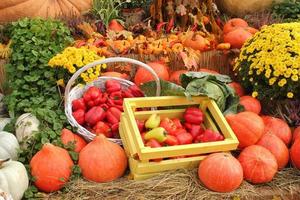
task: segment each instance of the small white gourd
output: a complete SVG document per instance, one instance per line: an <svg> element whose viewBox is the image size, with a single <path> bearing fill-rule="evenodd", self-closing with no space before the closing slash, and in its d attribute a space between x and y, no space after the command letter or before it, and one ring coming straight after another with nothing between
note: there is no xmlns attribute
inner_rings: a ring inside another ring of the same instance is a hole
<svg viewBox="0 0 300 200"><path fill-rule="evenodd" d="M16 136L19 142L25 141L32 136L33 136L34 132L39 130L38 128L40 123L39 121L33 114L29 113L25 113L18 118L15 125L16 131Z"/></svg>
<svg viewBox="0 0 300 200"><path fill-rule="evenodd" d="M18 156L18 152L17 152L20 147L19 148L19 144L15 136L11 133L3 131L0 131L0 159L5 159L10 158L13 160L17 160Z"/></svg>
<svg viewBox="0 0 300 200"><path fill-rule="evenodd" d="M29 183L29 181L27 173L25 166L21 163L17 161L13 161L8 159L4 160L0 160L0 188L5 192L11 195L14 200L21 200L25 191L27 190Z"/></svg>

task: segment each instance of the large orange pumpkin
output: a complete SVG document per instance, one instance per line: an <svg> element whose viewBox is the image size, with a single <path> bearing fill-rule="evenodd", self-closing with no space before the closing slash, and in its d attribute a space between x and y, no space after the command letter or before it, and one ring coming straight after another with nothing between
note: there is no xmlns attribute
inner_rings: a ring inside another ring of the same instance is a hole
<svg viewBox="0 0 300 200"><path fill-rule="evenodd" d="M264 132L264 125L263 121L260 116L255 113L245 111L247 112L243 112L233 115L228 115L227 114L226 119L239 141L239 148L244 148L246 147L254 144L260 139Z"/></svg>
<svg viewBox="0 0 300 200"><path fill-rule="evenodd" d="M228 84L229 86L233 88L238 96L240 97L245 95L245 90L244 89L239 83L235 82L232 82Z"/></svg>
<svg viewBox="0 0 300 200"><path fill-rule="evenodd" d="M296 140L292 146L290 150L290 155L292 163L296 168L300 170L300 140Z"/></svg>
<svg viewBox="0 0 300 200"><path fill-rule="evenodd" d="M223 37L225 43L230 43L231 47L234 48L240 49L248 39L252 37L252 34L243 28L238 28L224 35L224 39Z"/></svg>
<svg viewBox="0 0 300 200"><path fill-rule="evenodd" d="M225 23L225 24L223 28L223 33L226 34L238 28L243 27L245 28L248 27L248 23L244 20L240 18L233 18L229 20Z"/></svg>
<svg viewBox="0 0 300 200"><path fill-rule="evenodd" d="M240 96L240 101L239 103L244 106L245 110L248 111L253 112L257 114L259 114L261 110L261 106L260 101L255 98L254 98L251 96L242 96L241 98Z"/></svg>
<svg viewBox="0 0 300 200"><path fill-rule="evenodd" d="M293 140L292 138L293 144L296 140L300 139L300 126L296 128L293 132Z"/></svg>
<svg viewBox="0 0 300 200"><path fill-rule="evenodd" d="M177 70L179 71L175 71L171 73L169 81L175 83L179 85L181 85L180 80L180 75L185 73L189 71L186 70Z"/></svg>
<svg viewBox="0 0 300 200"><path fill-rule="evenodd" d="M92 0L57 0L53 1L37 0L2 0L0 4L0 22L6 22L15 21L20 18L26 17L30 17L55 18L61 16L67 16L71 17L75 15L79 16L83 11L86 11L91 8Z"/></svg>
<svg viewBox="0 0 300 200"><path fill-rule="evenodd" d="M159 78L167 81L169 80L169 76L168 67L162 62L157 61L157 62L146 63L155 71ZM155 80L154 79L153 75L147 70L143 68L140 67L137 71L135 75L134 80L135 84L139 86L144 83L151 81Z"/></svg>
<svg viewBox="0 0 300 200"><path fill-rule="evenodd" d="M264 122L266 130L265 129L265 133L270 133L274 134L280 138L286 145L289 145L291 141L292 137L291 129L290 128L286 122L281 119L269 116L263 116L262 118Z"/></svg>
<svg viewBox="0 0 300 200"><path fill-rule="evenodd" d="M47 192L53 192L58 190L62 188L69 179L72 172L73 162L70 156L66 150L62 148L55 146L51 144L44 144L41 150L34 155L30 162L31 174L35 179L34 183L37 188L42 191Z"/></svg>
<svg viewBox="0 0 300 200"><path fill-rule="evenodd" d="M258 141L257 145L263 146L264 147L270 151L275 157L277 161L278 167L279 169L283 169L287 164L289 160L289 151L287 147L284 142L275 135L270 133L267 133L262 136L262 138Z"/></svg>
<svg viewBox="0 0 300 200"><path fill-rule="evenodd" d="M89 180L97 182L107 182L115 180L123 175L127 167L127 158L124 151L118 144L108 141L105 136L99 135L91 142L85 147L81 151L79 155L79 161L78 163L82 171L83 177Z"/></svg>
<svg viewBox="0 0 300 200"><path fill-rule="evenodd" d="M237 159L231 155L227 153L214 153L205 158L199 165L198 174L199 178L204 185L209 189L218 192L229 192L234 190L239 187L243 180L243 171L241 166Z"/></svg>
<svg viewBox="0 0 300 200"><path fill-rule="evenodd" d="M253 145L244 149L241 153L238 158L242 166L245 180L255 184L262 183L266 183L271 181L276 173L278 169L278 167L277 162L275 157L270 151L263 147L258 145Z"/></svg>
<svg viewBox="0 0 300 200"><path fill-rule="evenodd" d="M76 152L80 152L82 148L86 146L87 144L85 140L81 137L69 130L64 128L61 132L61 140L64 145L68 145L70 143L74 143L75 147L74 151Z"/></svg>

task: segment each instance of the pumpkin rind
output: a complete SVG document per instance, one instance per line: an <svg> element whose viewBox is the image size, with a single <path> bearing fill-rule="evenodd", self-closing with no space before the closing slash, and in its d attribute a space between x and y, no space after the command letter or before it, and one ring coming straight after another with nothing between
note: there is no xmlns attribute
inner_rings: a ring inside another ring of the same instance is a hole
<svg viewBox="0 0 300 200"><path fill-rule="evenodd" d="M293 138L292 136L293 139L292 140L293 144L296 140L300 139L300 126L296 128L293 132Z"/></svg>
<svg viewBox="0 0 300 200"><path fill-rule="evenodd" d="M275 157L270 151L263 147L258 145L253 145L244 149L239 156L238 159L242 166L245 180L255 184L264 183L270 182L273 178L277 171L278 167L278 165Z"/></svg>
<svg viewBox="0 0 300 200"><path fill-rule="evenodd" d="M243 180L243 171L241 166L237 159L231 155L227 153L216 153L210 155L203 160L199 165L198 174L199 178L204 185L209 189L218 192L229 192L234 190L239 187Z"/></svg>
<svg viewBox="0 0 300 200"><path fill-rule="evenodd" d="M260 139L264 132L264 125L263 121L260 116L252 112L249 112L245 111L247 112L242 112L235 115L228 115L227 114L226 119L239 141L239 148L244 148L246 147L254 144Z"/></svg>
<svg viewBox="0 0 300 200"><path fill-rule="evenodd" d="M13 160L17 160L18 156L18 152L17 152L20 147L16 137L12 134L8 132L2 131L0 133L0 159L5 159L10 158Z"/></svg>
<svg viewBox="0 0 300 200"><path fill-rule="evenodd" d="M287 147L283 141L275 135L270 133L265 133L258 142L257 145L263 146L264 147L270 151L275 157L277 161L278 167L279 169L283 169L287 164L289 160L289 151Z"/></svg>
<svg viewBox="0 0 300 200"><path fill-rule="evenodd" d="M71 131L67 129L63 129L61 133L61 138L62 142L64 145L68 145L68 143L70 143L74 142L75 147L74 151L79 153L82 149L83 148L87 145L86 141L81 137L75 134Z"/></svg>
<svg viewBox="0 0 300 200"><path fill-rule="evenodd" d="M42 191L47 192L53 192L61 189L64 185L69 179L71 175L73 165L74 165L72 160L70 156L66 150L62 148L55 146L51 144L44 144L41 150L34 155L30 162L31 172L32 176L35 177L34 183L37 188Z"/></svg>
<svg viewBox="0 0 300 200"><path fill-rule="evenodd" d="M300 170L300 141L299 139L295 141L290 150L290 156L293 166Z"/></svg>
<svg viewBox="0 0 300 200"><path fill-rule="evenodd" d="M254 113L259 114L261 110L261 105L259 101L260 100L256 100L258 99L251 97L253 96L242 96L241 98L240 96L240 101L239 103L244 106L246 112L247 111L254 112Z"/></svg>
<svg viewBox="0 0 300 200"><path fill-rule="evenodd" d="M21 200L25 191L27 190L29 183L29 181L27 173L25 166L21 163L16 161L8 161L3 163L0 169L0 188L5 192L9 194L13 197L14 200Z"/></svg>
<svg viewBox="0 0 300 200"><path fill-rule="evenodd" d="M99 182L107 182L115 180L123 175L127 167L127 159L126 155L124 151L118 144L108 141L105 136L99 135L95 139L82 149L79 155L79 161L78 163L82 171L83 177L90 181Z"/></svg>

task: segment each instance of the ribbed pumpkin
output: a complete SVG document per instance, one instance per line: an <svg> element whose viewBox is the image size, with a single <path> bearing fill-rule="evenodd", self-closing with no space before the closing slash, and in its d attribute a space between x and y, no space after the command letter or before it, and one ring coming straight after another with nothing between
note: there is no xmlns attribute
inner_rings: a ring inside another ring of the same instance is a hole
<svg viewBox="0 0 300 200"><path fill-rule="evenodd" d="M228 115L227 114L226 119L239 141L239 148L244 148L246 147L254 144L260 139L264 132L264 125L263 121L260 116L255 113L245 111L247 112L243 112L233 115Z"/></svg>
<svg viewBox="0 0 300 200"><path fill-rule="evenodd" d="M121 177L124 173L127 167L127 159L126 155L124 151L118 144L108 141L105 136L99 135L91 142L85 147L81 151L79 155L79 165L82 171L83 176L88 180L98 182L109 182Z"/></svg>
<svg viewBox="0 0 300 200"><path fill-rule="evenodd" d="M244 106L246 112L247 111L254 112L254 113L259 114L261 110L261 106L260 101L255 98L254 98L251 96L242 96L241 98L240 96L240 101L239 103Z"/></svg>
<svg viewBox="0 0 300 200"><path fill-rule="evenodd" d="M30 162L31 172L32 176L36 178L34 183L37 188L42 191L47 192L53 192L61 189L64 185L69 179L71 175L73 165L74 165L69 154L65 149L55 146L51 144L44 144L41 150L35 154Z"/></svg>
<svg viewBox="0 0 300 200"><path fill-rule="evenodd" d="M218 192L229 192L234 190L239 187L243 180L243 171L241 166L237 159L231 155L227 153L214 153L205 158L199 165L198 174L199 178L204 185L209 189Z"/></svg>
<svg viewBox="0 0 300 200"><path fill-rule="evenodd" d="M264 147L270 151L275 157L277 161L278 167L279 169L283 169L287 164L289 160L289 151L287 147L283 141L275 135L270 133L267 133L262 136L262 138L258 141L257 145L263 146Z"/></svg>
<svg viewBox="0 0 300 200"><path fill-rule="evenodd" d="M245 92L243 88L240 84L236 82L231 82L233 83L229 83L228 85L233 88L238 96L240 96L240 97L245 95Z"/></svg>
<svg viewBox="0 0 300 200"><path fill-rule="evenodd" d="M290 150L290 156L293 166L300 170L300 141L299 139L295 141Z"/></svg>
<svg viewBox="0 0 300 200"><path fill-rule="evenodd" d="M275 157L270 151L263 147L258 145L253 145L244 149L239 156L238 159L242 166L245 180L255 184L262 183L266 183L272 180L277 171L278 167L277 162Z"/></svg>
<svg viewBox="0 0 300 200"><path fill-rule="evenodd" d="M32 17L53 18L58 17L62 15L67 16L80 15L80 13L89 9L92 4L92 0L57 0L53 1L37 0L2 0L0 6L0 22L7 22L14 21L20 18L27 17Z"/></svg>
<svg viewBox="0 0 300 200"><path fill-rule="evenodd" d="M265 126L265 133L270 133L274 134L280 138L286 145L289 145L291 141L292 137L291 129L290 128L286 122L281 119L269 116L263 116L262 118L264 122Z"/></svg>
<svg viewBox="0 0 300 200"><path fill-rule="evenodd" d="M298 139L300 139L300 126L296 128L293 132L293 138L292 136L293 140L292 138L293 143Z"/></svg>
<svg viewBox="0 0 300 200"><path fill-rule="evenodd" d="M82 149L83 148L87 145L86 141L81 137L75 134L71 131L67 129L64 128L61 132L61 138L62 142L64 145L68 145L70 143L74 143L75 147L74 151L79 153Z"/></svg>

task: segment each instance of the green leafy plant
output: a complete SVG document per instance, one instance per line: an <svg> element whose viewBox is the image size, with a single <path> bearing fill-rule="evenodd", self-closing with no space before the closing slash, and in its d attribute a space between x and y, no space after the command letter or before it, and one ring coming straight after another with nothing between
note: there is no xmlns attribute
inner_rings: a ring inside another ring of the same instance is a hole
<svg viewBox="0 0 300 200"><path fill-rule="evenodd" d="M286 22L299 21L300 19L300 1L298 0L286 0L278 4L273 5L272 9L273 15L277 17L282 18L282 20Z"/></svg>
<svg viewBox="0 0 300 200"><path fill-rule="evenodd" d="M123 5L122 3L122 8L128 9L137 8L143 8L150 5L153 0L127 0Z"/></svg>
<svg viewBox="0 0 300 200"><path fill-rule="evenodd" d="M41 148L43 144L50 142L60 146L62 145L60 139L60 131L65 126L67 121L62 106L62 98L58 90L57 81L59 77L63 77L63 73L58 69L50 68L47 63L53 56L60 52L73 41L68 28L62 23L58 21L25 18L11 24L8 29L9 35L13 42L11 46L12 52L9 64L6 65L7 79L7 84L12 92L5 97L5 102L8 108L11 117L16 118L20 115L26 112L32 113L39 119L40 123L39 131L35 133L33 137L26 142L28 147L20 149L19 161L23 162L29 170L28 165L33 155ZM32 186L27 191L25 197L29 199L37 196L37 190ZM13 131L14 125L10 124L5 130Z"/></svg>
<svg viewBox="0 0 300 200"><path fill-rule="evenodd" d="M93 6L91 11L95 18L97 18L100 20L102 20L106 27L107 27L109 23L112 19L116 19L120 18L119 13L121 6L124 3L120 0L93 0Z"/></svg>

